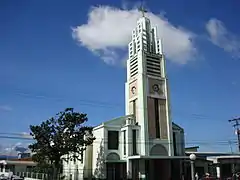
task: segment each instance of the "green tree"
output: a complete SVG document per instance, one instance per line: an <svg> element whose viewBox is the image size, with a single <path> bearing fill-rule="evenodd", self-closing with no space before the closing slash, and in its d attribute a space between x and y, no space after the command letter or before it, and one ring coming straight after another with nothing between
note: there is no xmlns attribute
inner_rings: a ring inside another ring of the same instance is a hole
<svg viewBox="0 0 240 180"><path fill-rule="evenodd" d="M33 161L37 162L40 169L46 173L53 175L50 178L54 180L58 179L62 165L63 160L67 161L70 160L81 160L81 155L86 149L87 146L92 144L95 138L92 135L92 127L83 124L88 120L87 115L82 113L74 112L73 108L68 108L61 112L60 112L53 117L43 122L39 125L30 125L31 134L35 142L28 147L33 153Z"/></svg>

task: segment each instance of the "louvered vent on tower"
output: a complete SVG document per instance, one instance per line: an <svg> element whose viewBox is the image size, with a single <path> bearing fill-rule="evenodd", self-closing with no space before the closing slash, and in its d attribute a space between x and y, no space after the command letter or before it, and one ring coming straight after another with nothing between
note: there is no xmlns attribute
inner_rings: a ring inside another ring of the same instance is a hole
<svg viewBox="0 0 240 180"><path fill-rule="evenodd" d="M150 75L160 77L161 77L161 57L157 56L152 56L148 55L146 56L146 60L147 74Z"/></svg>
<svg viewBox="0 0 240 180"><path fill-rule="evenodd" d="M134 58L130 60L130 77L131 77L135 76L138 72L138 63L137 59L138 61L137 57L134 57Z"/></svg>

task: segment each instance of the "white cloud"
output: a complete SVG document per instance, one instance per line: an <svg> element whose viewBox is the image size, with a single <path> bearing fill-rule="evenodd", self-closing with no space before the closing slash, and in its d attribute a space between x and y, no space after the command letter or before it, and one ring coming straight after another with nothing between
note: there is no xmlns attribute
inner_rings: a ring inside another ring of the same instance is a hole
<svg viewBox="0 0 240 180"><path fill-rule="evenodd" d="M28 151L28 147L29 143L26 143L18 142L14 144L9 145L11 144L7 145L5 143L5 145L0 147L0 155L8 155L15 156L20 152L26 152Z"/></svg>
<svg viewBox="0 0 240 180"><path fill-rule="evenodd" d="M81 45L86 47L93 52L98 54L106 63L114 63L122 58L118 53L119 48L121 50L126 48L131 38L131 34L132 30L136 27L136 20L140 17L140 13L135 9L128 10L124 9L124 10L108 6L100 6L91 8L88 16L88 20L86 24L83 24L73 28L73 38L78 41ZM192 40L194 39L195 35L191 32L180 27L177 27L173 25L166 19L161 15L156 15L150 12L146 14L150 19L153 26L157 25L158 29L159 37L163 39L164 49L167 58L172 61L177 63L184 64L193 59L196 52L196 49Z"/></svg>
<svg viewBox="0 0 240 180"><path fill-rule="evenodd" d="M233 33L229 31L228 31L224 24L224 23L217 19L213 18L206 23L206 29L208 33L210 40L213 44L219 47L224 49L226 52L230 53L233 57L240 58L240 37L237 36Z"/></svg>
<svg viewBox="0 0 240 180"><path fill-rule="evenodd" d="M12 108L10 106L6 105L0 105L0 111L12 111Z"/></svg>

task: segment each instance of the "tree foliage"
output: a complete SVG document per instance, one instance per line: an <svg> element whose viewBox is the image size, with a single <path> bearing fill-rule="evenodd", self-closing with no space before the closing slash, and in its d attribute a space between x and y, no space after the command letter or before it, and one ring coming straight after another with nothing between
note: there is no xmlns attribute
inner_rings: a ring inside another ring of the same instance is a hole
<svg viewBox="0 0 240 180"><path fill-rule="evenodd" d="M95 138L92 135L92 127L84 126L84 124L87 120L87 114L80 113L74 112L73 108L68 108L61 112L60 112L55 116L43 122L39 125L30 125L31 134L34 138L35 142L29 146L34 155L33 156L33 161L37 162L40 167L45 168L53 168L58 174L62 164L62 160L81 160L82 156L78 156L85 150L87 146L92 144Z"/></svg>

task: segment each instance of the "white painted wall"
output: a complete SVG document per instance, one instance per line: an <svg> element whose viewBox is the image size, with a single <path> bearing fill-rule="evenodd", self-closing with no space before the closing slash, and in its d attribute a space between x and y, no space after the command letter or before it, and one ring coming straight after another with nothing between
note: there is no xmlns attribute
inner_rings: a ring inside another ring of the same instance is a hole
<svg viewBox="0 0 240 180"><path fill-rule="evenodd" d="M114 127L110 127L104 128L105 138L106 142L105 143L104 150L105 148L105 159L106 159L108 154L113 153L117 153L120 157L122 160L123 156L123 134L121 132L121 128L120 126L116 127L116 126ZM114 150L108 149L108 142L107 144L108 138L108 131L118 131L119 133L119 143L118 150Z"/></svg>
<svg viewBox="0 0 240 180"><path fill-rule="evenodd" d="M148 94L147 89L146 65L145 56L141 48L145 48L145 43L142 37L145 36L143 29L145 30L149 28L151 30L150 20L143 17L137 21L137 27L133 31L132 40L129 44L129 58L127 61L127 81L125 84L125 111L126 115L129 115L129 96L130 71L130 60L131 56L130 51L132 49L136 49L134 42L139 40L140 44L140 51L134 51L134 56L138 58L138 73L136 76L138 82L137 87L137 108L136 110L139 126L126 126L123 128L118 125L112 125L108 127L101 125L93 129L93 135L96 139L93 143L91 152L89 152L87 160L91 161L93 163L86 163L86 161L82 164L77 165L87 168L92 168L92 174L97 178L106 178L106 166L104 162L108 154L113 152L118 154L121 159L127 160L127 156L132 156L132 128L138 128L137 141L138 144L137 149L140 155L148 155L152 145L157 144L161 144L165 146L171 157L173 155L172 134L172 124L170 114L171 114L170 109L168 105L169 101L168 96L168 86L166 78L165 60L163 56L161 61L163 77L165 81L165 94L167 102L166 110L168 125L168 140L154 140L149 144L148 127L147 97ZM109 150L107 145L108 141L108 130L112 130L119 131L119 146L118 150ZM155 49L156 52L162 53L162 47L161 40L158 40L156 34L157 29L153 28L154 34L152 38L152 42L155 42L155 47L159 46L159 51ZM126 142L126 156L123 155L123 136L122 130L126 130L127 135ZM66 169L68 168L72 169L76 165L70 164L66 165ZM177 141L181 141L182 137L180 134ZM179 142L179 152L181 147ZM128 163L126 167L130 166ZM137 38L138 34L139 35L138 40Z"/></svg>
<svg viewBox="0 0 240 180"><path fill-rule="evenodd" d="M107 144L107 140L106 136L107 136L106 132L105 132L103 127L98 127L94 129L93 130L93 136L96 138L94 142L93 141L92 158L92 171L93 175L97 178L101 178L99 177L105 178L106 176L105 170L106 168L104 163L103 162L105 158L106 149L105 145Z"/></svg>
<svg viewBox="0 0 240 180"><path fill-rule="evenodd" d="M73 161L64 162L63 170L63 174L66 178L70 178L71 175L73 179L77 177L79 178L83 178L84 166L83 162L82 164L81 161L77 160L75 162Z"/></svg>
<svg viewBox="0 0 240 180"><path fill-rule="evenodd" d="M180 155L184 156L185 154L185 146L184 137L184 133L180 131L176 130L174 130L174 132L176 135L176 144L177 154Z"/></svg>
<svg viewBox="0 0 240 180"><path fill-rule="evenodd" d="M127 61L127 81L125 85L125 103L126 109L125 111L127 116L129 113L129 101L131 101L129 98L129 93L130 73L130 61L133 54L130 51L135 48L133 43L139 43L140 48L137 49L135 56L137 55L138 67L138 74L136 75L137 83L137 108L136 113L137 113L136 117L138 118L138 122L141 127L139 134L140 142L139 140L140 151L140 155L149 155L150 150L154 142L164 145L168 152L169 156L173 156L172 134L172 123L170 115L171 114L170 109L168 95L169 97L168 90L168 85L166 77L166 73L165 60L162 51L162 47L161 40L158 39L157 34L157 29L156 27L152 29L151 24L149 18L142 17L138 19L136 28L132 32L132 39L129 45L129 59ZM149 144L148 142L150 141L148 134L148 118L147 99L148 93L147 82L148 84L146 73L146 61L145 52L150 53L153 51L156 53L160 53L162 54L161 63L161 71L163 76L162 79L164 79L164 89L166 101L166 111L168 127L167 126L168 132L168 140L155 140ZM151 49L146 48L146 44L150 45L154 43L152 51L148 51ZM149 35L145 32L149 32L149 34L152 34L147 40L144 40L143 37L145 38ZM152 33L151 30L153 30L153 34Z"/></svg>
<svg viewBox="0 0 240 180"><path fill-rule="evenodd" d="M90 146L86 148L86 149L83 153L82 161L78 160L74 161L69 160L68 162L64 161L63 162L63 175L67 178L73 177L71 178L73 179L83 179L84 175L87 176L87 175L92 173L91 168L92 170L92 162L89 161L92 161L92 146ZM79 156L80 157L81 157L80 153Z"/></svg>

